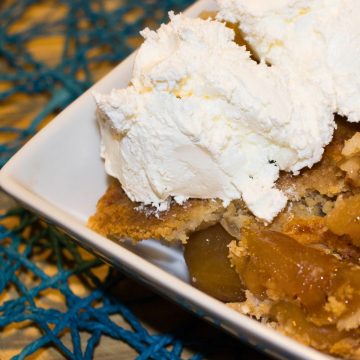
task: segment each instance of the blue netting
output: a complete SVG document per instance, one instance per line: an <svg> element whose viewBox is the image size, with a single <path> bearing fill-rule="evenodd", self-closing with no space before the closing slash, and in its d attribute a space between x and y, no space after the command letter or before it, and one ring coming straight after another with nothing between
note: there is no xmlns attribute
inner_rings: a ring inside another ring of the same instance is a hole
<svg viewBox="0 0 360 360"><path fill-rule="evenodd" d="M45 224L34 215L23 209L14 209L1 216L0 221L16 222L10 229L0 223L0 293L11 291L13 299L0 303L0 329L14 323L23 324L28 321L42 331L40 337L25 347L15 359L23 359L27 356L48 345L54 346L69 359L92 359L95 348L103 335L126 342L139 353L138 359L180 359L185 342L181 341L172 334L151 334L144 328L131 311L119 298L112 295L112 290L124 277L110 268L107 276L104 281L94 274L94 269L104 264L98 259L82 256L75 244L63 234L54 228ZM57 289L64 295L67 310L62 311L52 308L45 308L38 305L37 299L41 298L50 289ZM91 290L89 296L77 296L69 285L69 279L74 275L78 276L86 287ZM49 277L39 264L45 262L56 264L56 273ZM131 328L125 329L115 323L110 317L115 314L120 314ZM71 333L71 344L66 346L62 340L65 330ZM85 345L81 343L80 335L83 331L92 334ZM24 283L24 276L32 277L31 286L27 287ZM196 354L191 359L200 359L202 355Z"/></svg>
<svg viewBox="0 0 360 360"><path fill-rule="evenodd" d="M95 270L104 265L100 260L86 256L63 234L24 209L15 209L3 213L0 220L0 294L11 293L11 299L0 300L0 329L14 323L36 326L41 336L24 348L15 358L23 359L43 347L52 346L69 359L91 359L98 343L103 335L124 341L137 351L140 359L181 359L184 345L188 345L186 338L168 334L150 334L141 324L126 305L109 291L124 278L109 266L106 280L97 277ZM21 118L21 112L13 114L6 112L0 120L0 167L37 131L43 122L70 103L93 83L93 73L97 65L107 63L117 63L133 50L128 40L146 25L163 22L169 9L181 10L188 5L192 0L123 0L119 1L85 0L36 1L32 0L0 0L0 99L2 105L11 103L18 94L34 95L42 94L46 96L46 103L28 122ZM55 65L51 66L33 56L27 46L33 39L61 34L65 41L60 61ZM45 3L65 9L65 14L61 19L51 20L45 17L33 23L25 16L36 5ZM63 310L40 306L38 300L50 289L60 291L67 307ZM76 275L89 291L89 295L79 296L71 288L69 279ZM130 325L126 330L115 323L110 317L118 313ZM49 276L40 264L45 263L56 264L56 273ZM24 29L16 27L17 21L23 18L30 24ZM71 334L71 342L67 344L62 340L65 333ZM84 345L80 335L84 332L89 333L88 340ZM135 8L139 10L129 19L130 14ZM33 280L29 283L24 280L25 276ZM201 358L199 353L192 358ZM113 8L108 9L109 2Z"/></svg>

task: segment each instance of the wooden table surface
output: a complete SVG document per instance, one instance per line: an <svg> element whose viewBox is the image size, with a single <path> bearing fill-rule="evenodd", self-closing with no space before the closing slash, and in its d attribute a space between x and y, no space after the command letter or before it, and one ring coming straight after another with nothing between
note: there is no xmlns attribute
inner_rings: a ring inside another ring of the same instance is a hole
<svg viewBox="0 0 360 360"><path fill-rule="evenodd" d="M130 279L122 282L115 291L122 300L130 299L137 299L137 305L130 306L142 323L152 332L160 333L169 332L183 325L188 325L191 330L191 336L205 344L216 345L209 359L266 359L264 355L260 354L219 330L201 320L174 304L164 299ZM17 125L26 126L43 107L48 102L47 94L29 95L19 93L12 96L0 106L0 119L2 125L12 125L15 121ZM39 330L33 327L13 325L7 327L0 332L0 360L9 359L39 336ZM64 39L60 36L40 36L28 42L27 47L30 53L37 59L54 67L58 62L64 46ZM65 7L55 1L37 1L30 9L13 27L14 32L32 25L39 19L45 18L52 20L60 19L65 13ZM111 360L132 359L138 354L126 344L103 336L101 341L96 350L95 359ZM59 309L64 309L64 300L59 292L48 292L46 297L41 299L44 306ZM63 359L62 355L51 347L37 352L28 359ZM97 66L94 70L95 79L99 79L112 68L113 64L105 63ZM72 289L76 294L85 295L88 290L77 278L71 285ZM0 210L13 206L13 202L7 198L4 194L0 194ZM43 264L46 273L50 274L55 271L55 264L47 262ZM111 319L125 328L130 326L117 314ZM99 277L105 277L109 269L107 264L96 270ZM11 299L13 295L9 289L1 295L2 300ZM109 0L105 1L106 7L118 6L119 1ZM6 62L0 61L0 73L8 71ZM185 354L189 356L198 350L189 346ZM129 39L134 46L140 42L140 37ZM6 89L8 84L0 82L0 91ZM65 337L65 342L70 343L70 336ZM45 123L51 120L54 114L46 119ZM128 16L136 16L136 10ZM82 340L87 341L85 336Z"/></svg>

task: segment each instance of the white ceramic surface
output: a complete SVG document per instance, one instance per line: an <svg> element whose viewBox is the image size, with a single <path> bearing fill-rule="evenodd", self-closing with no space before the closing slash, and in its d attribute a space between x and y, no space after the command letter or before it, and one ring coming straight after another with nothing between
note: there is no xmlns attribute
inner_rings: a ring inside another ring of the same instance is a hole
<svg viewBox="0 0 360 360"><path fill-rule="evenodd" d="M302 345L274 331L247 317L237 313L222 303L197 290L187 283L188 276L180 247L167 247L151 239L136 246L130 243L118 244L97 234L86 227L86 219L94 212L97 200L106 191L107 181L102 161L99 156L99 134L95 119L95 105L91 95L92 89L104 93L108 92L113 88L125 87L129 80L134 58L134 53L69 106L20 150L6 165L0 172L0 187L27 207L64 229L81 245L102 257L133 277L148 285L209 321L212 322L263 351L281 358L304 359L329 359L329 357ZM200 0L187 10L187 14L194 17L204 10L216 10L213 0Z"/></svg>

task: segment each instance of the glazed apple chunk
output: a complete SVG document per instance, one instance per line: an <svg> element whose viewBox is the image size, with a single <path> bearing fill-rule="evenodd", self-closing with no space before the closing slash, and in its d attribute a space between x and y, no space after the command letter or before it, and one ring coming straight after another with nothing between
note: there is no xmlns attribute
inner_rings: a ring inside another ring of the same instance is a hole
<svg viewBox="0 0 360 360"><path fill-rule="evenodd" d="M314 247L301 244L289 236L273 231L247 231L240 242L233 241L230 246L230 258L247 292L248 298L254 297L258 303L265 303L261 317L271 323L276 324L274 327L306 344L330 353L355 359L359 357L358 350L360 343L360 266L343 260L326 248ZM230 305L243 313L250 308L248 304L244 302ZM248 315L256 315L249 310Z"/></svg>
<svg viewBox="0 0 360 360"><path fill-rule="evenodd" d="M184 255L187 266L191 275L192 284L201 290L214 297L225 302L234 301L244 301L244 289L234 268L232 268L228 256L228 245L235 239L225 231L219 223L206 229L193 233L190 237L184 251Z"/></svg>
<svg viewBox="0 0 360 360"><path fill-rule="evenodd" d="M303 309L307 319L318 326L331 325L336 325L339 330L349 330L357 328L360 324L360 317L358 313L360 309L360 267L351 263L343 261L337 256L331 253L328 249L302 245L289 236L274 231L247 231L240 242L230 244L230 257L243 284L251 293L261 300L284 301L292 303Z"/></svg>
<svg viewBox="0 0 360 360"><path fill-rule="evenodd" d="M328 227L334 234L341 235L347 235L355 245L360 246L360 194L356 194L348 197L339 197L337 200L333 209L326 218L326 222Z"/></svg>

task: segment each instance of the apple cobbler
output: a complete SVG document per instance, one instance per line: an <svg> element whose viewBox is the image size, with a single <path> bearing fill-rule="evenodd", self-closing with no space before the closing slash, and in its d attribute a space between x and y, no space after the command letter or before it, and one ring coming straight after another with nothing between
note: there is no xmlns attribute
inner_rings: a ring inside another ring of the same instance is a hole
<svg viewBox="0 0 360 360"><path fill-rule="evenodd" d="M194 286L227 303L235 310L253 317L306 344L334 355L355 359L360 357L360 151L360 127L346 122L339 117L333 141L327 147L322 160L312 168L303 170L297 177L284 172L276 185L285 192L290 200L287 206L271 224L265 224L254 217L240 200L234 201L225 209L219 201L191 199L182 206L173 203L169 211L157 214L152 209L130 202L117 181L112 181L105 195L99 201L96 214L89 219L89 227L110 238L130 238L136 240L155 238L171 241L178 240L183 241L185 257Z"/></svg>
<svg viewBox="0 0 360 360"><path fill-rule="evenodd" d="M242 200L234 200L226 208L220 200L189 199L182 206L173 201L167 211L157 212L152 207L133 202L127 196L117 180L111 180L108 190L98 202L96 213L87 222L91 228L112 240L131 239L135 241L152 238L170 242L179 241L184 244L184 255L192 283L195 287L224 302L237 311L252 317L273 328L305 344L332 355L352 359L360 359L360 125L348 122L343 118L336 116L336 127L331 143L326 147L322 160L311 168L303 169L297 177L283 171L276 185L289 199L288 204L271 223L265 223L254 216ZM251 50L241 34L237 25L227 24L235 33L235 42ZM202 18L210 17L207 12Z"/></svg>

